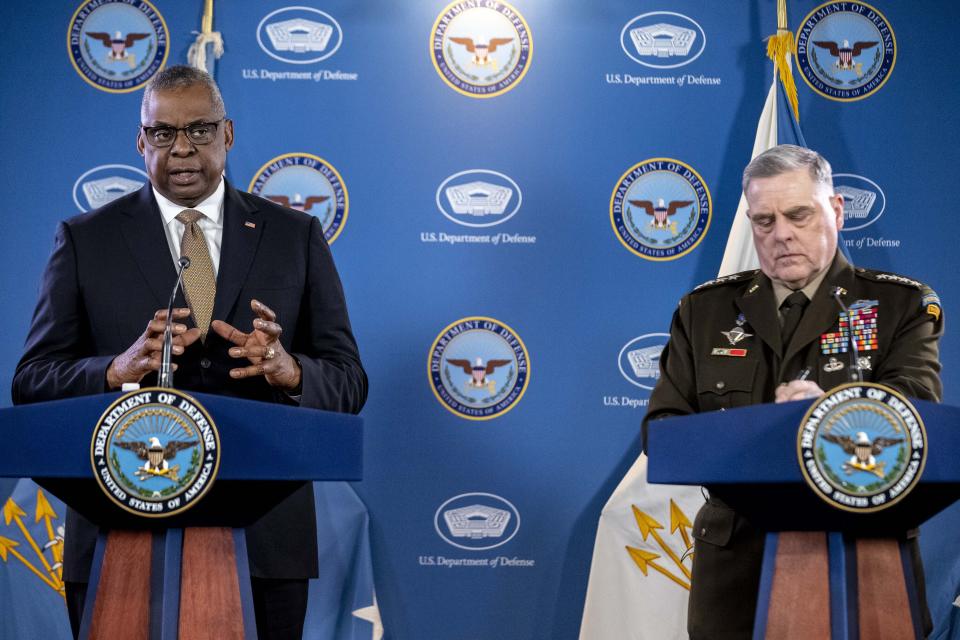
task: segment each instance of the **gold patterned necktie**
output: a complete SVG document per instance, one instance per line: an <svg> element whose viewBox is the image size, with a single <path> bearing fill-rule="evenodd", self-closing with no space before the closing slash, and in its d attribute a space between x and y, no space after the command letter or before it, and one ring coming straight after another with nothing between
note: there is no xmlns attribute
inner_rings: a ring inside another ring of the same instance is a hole
<svg viewBox="0 0 960 640"><path fill-rule="evenodd" d="M181 239L180 254L190 259L190 265L183 273L183 282L187 301L192 311L196 326L201 330L201 340L205 340L211 320L216 290L216 282L211 258L204 234L197 221L203 216L198 210L186 209L176 216L177 220L184 224L185 228Z"/></svg>

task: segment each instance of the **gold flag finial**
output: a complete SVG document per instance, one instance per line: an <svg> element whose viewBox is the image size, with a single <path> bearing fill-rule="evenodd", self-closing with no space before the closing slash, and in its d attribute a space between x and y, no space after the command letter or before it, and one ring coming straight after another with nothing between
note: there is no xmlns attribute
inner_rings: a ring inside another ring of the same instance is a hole
<svg viewBox="0 0 960 640"><path fill-rule="evenodd" d="M767 38L767 56L775 63L775 73L783 84L789 102L796 119L799 123L799 110L796 84L793 77L790 58L794 53L794 40L793 33L788 29L787 20L786 0L778 0L777 9L778 26L777 33Z"/></svg>

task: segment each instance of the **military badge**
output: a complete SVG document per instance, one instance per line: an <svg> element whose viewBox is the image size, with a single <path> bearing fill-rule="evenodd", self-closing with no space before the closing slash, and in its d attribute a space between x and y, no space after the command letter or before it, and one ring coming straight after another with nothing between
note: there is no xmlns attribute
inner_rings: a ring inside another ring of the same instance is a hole
<svg viewBox="0 0 960 640"><path fill-rule="evenodd" d="M737 318L735 327L728 331L720 331L728 340L731 346L735 346L744 339L753 336L754 334L747 333L743 328L745 321L745 316L741 313Z"/></svg>
<svg viewBox="0 0 960 640"><path fill-rule="evenodd" d="M219 467L220 455L219 437L215 424L202 406L193 398L179 391L163 388L147 388L128 393L111 404L99 419L94 432L91 447L91 459L95 477L100 487L113 502L127 511L146 517L164 517L177 514L195 505L212 485Z"/></svg>
<svg viewBox="0 0 960 640"><path fill-rule="evenodd" d="M823 366L823 372L831 373L842 370L845 364L834 357L830 357L829 361Z"/></svg>
<svg viewBox="0 0 960 640"><path fill-rule="evenodd" d="M898 502L916 486L922 474L926 459L926 432L920 415L906 398L888 387L872 383L853 383L836 387L811 406L800 425L797 442L799 462L804 479L819 497L841 510L864 513L882 510Z"/></svg>

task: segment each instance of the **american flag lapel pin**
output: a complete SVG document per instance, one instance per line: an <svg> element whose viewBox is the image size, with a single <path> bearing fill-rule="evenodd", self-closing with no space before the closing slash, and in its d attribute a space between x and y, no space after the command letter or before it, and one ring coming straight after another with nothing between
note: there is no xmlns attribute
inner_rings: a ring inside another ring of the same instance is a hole
<svg viewBox="0 0 960 640"><path fill-rule="evenodd" d="M256 223L255 223L251 221L245 221L244 225L249 228L254 229L256 228Z"/></svg>

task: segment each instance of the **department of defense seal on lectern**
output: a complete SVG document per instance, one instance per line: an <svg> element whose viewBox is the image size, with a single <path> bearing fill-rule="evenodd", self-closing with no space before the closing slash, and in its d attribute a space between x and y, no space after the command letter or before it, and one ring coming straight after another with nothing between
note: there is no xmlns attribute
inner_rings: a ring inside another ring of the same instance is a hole
<svg viewBox="0 0 960 640"><path fill-rule="evenodd" d="M108 407L97 422L91 445L91 462L98 485L114 503L127 511L146 517L166 517L182 512L196 504L212 485L219 467L220 455L219 435L213 420L197 400L177 390L165 388L146 388L123 395Z"/></svg>
<svg viewBox="0 0 960 640"><path fill-rule="evenodd" d="M900 501L916 486L922 474L926 459L926 431L920 415L906 398L888 387L873 383L853 383L839 386L829 391L808 410L798 432L797 446L802 475L818 496L840 510L862 513L880 511Z"/></svg>

